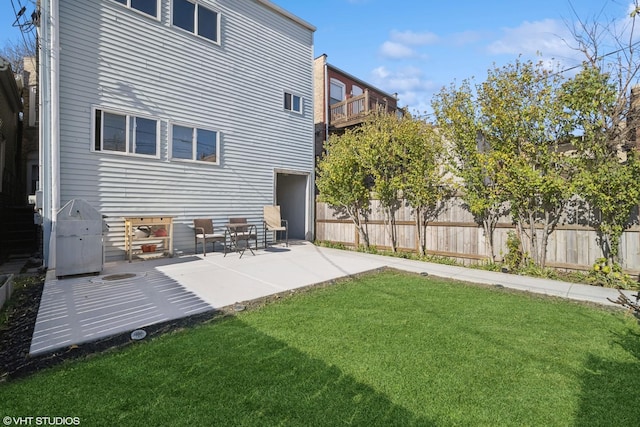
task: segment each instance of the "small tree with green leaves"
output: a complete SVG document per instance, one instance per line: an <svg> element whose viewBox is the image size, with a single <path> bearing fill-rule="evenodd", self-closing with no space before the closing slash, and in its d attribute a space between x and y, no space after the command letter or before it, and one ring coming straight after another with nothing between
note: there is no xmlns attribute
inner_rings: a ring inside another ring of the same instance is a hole
<svg viewBox="0 0 640 427"><path fill-rule="evenodd" d="M399 133L399 138L404 143L403 160L404 172L402 176L402 193L404 198L413 209L416 225L418 250L420 255L426 255L426 229L428 222L434 220L452 194L453 187L445 166L445 151L441 135L431 126L419 120L406 117L400 122Z"/></svg>
<svg viewBox="0 0 640 427"><path fill-rule="evenodd" d="M432 104L436 117L438 128L447 141L447 145L451 150L451 155L448 160L456 176L461 177L461 182L458 183L465 206L471 213L477 223L483 227L487 251L493 263L497 257L494 242L494 234L499 218L508 212L505 202L505 197L497 183L494 171L490 166L498 163L490 161L494 153L484 139L482 130L481 113L470 80L465 80L460 87L451 86L443 89L434 97Z"/></svg>
<svg viewBox="0 0 640 427"><path fill-rule="evenodd" d="M548 238L562 219L565 207L573 194L568 157L559 153L558 146L565 136L564 109L558 98L561 75L553 72L541 62L535 63L531 61L522 62L518 60L501 68L490 69L487 80L479 87L479 98L482 114L482 133L490 147L496 154L493 159L495 166L497 184L504 192L521 236L526 238L532 259L540 267L545 268Z"/></svg>
<svg viewBox="0 0 640 427"><path fill-rule="evenodd" d="M609 74L603 73L600 68L586 63L584 67L578 75L563 85L562 99L571 117L575 130L581 136L573 139L576 152L575 160L578 171L575 182L578 192L587 202L592 210L588 219L598 232L600 245L604 255L613 266L619 262L619 248L621 235L630 224L630 216L640 200L640 161L637 151L624 152L623 146L616 142L618 132L611 129L617 121L612 117L617 115L619 100L616 85L612 82Z"/></svg>
<svg viewBox="0 0 640 427"><path fill-rule="evenodd" d="M401 207L400 193L402 186L403 175L405 171L403 163L403 138L401 124L402 120L395 115L380 111L372 114L365 121L356 131L361 139L362 143L359 153L360 161L373 179L372 190L379 202L383 215L385 227L392 251L396 253L397 245L396 211Z"/></svg>
<svg viewBox="0 0 640 427"><path fill-rule="evenodd" d="M358 133L348 130L341 136L334 135L327 141L325 153L319 162L317 169L316 182L319 192L318 200L326 203L344 213L350 218L358 230L360 238L366 248L370 246L366 223L366 219L370 203L370 191L367 185L368 172L361 162L359 151L361 143Z"/></svg>

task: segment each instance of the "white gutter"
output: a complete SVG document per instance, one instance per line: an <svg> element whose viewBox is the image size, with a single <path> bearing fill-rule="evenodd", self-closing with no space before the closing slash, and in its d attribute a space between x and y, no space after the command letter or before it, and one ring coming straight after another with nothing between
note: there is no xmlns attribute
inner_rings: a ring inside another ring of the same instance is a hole
<svg viewBox="0 0 640 427"><path fill-rule="evenodd" d="M39 74L40 94L39 98L40 114L40 186L39 190L42 194L41 214L43 218L43 258L44 266L50 269L55 268L55 225L56 215L60 205L59 192L59 128L58 85L59 59L58 0L43 0L41 4L40 41L40 70Z"/></svg>

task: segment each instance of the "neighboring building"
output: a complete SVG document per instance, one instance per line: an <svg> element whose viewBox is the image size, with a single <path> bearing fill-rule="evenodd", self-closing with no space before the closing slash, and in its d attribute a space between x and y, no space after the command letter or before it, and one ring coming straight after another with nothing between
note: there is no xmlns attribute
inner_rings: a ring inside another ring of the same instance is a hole
<svg viewBox="0 0 640 427"><path fill-rule="evenodd" d="M46 262L51 270L55 265L56 213L69 199L82 198L104 215L110 228L105 238L106 260L125 259L124 216L174 216L174 249L193 253L194 243L192 224L193 218L212 218L217 228L228 222L228 217L245 217L258 226L261 237L263 205L280 204L283 217L288 219L290 238L312 239L314 159L313 142L313 26L265 0L150 0L142 3L131 0L43 0L41 9L40 94L40 125L43 156L40 187Z"/></svg>
<svg viewBox="0 0 640 427"><path fill-rule="evenodd" d="M22 130L21 116L22 104L20 90L9 61L0 56L0 206L6 206L20 203L23 192L20 191L21 177L20 163Z"/></svg>
<svg viewBox="0 0 640 427"><path fill-rule="evenodd" d="M331 134L341 134L347 129L361 124L369 113L380 110L395 114L402 114L403 110L397 108L397 96L389 94L327 63L327 55L323 54L314 60L314 113L315 135L315 149L316 157L321 156L324 142Z"/></svg>
<svg viewBox="0 0 640 427"><path fill-rule="evenodd" d="M22 164L26 195L35 195L39 176L39 157L38 128L38 106L37 89L38 85L37 68L37 57L25 57L23 60L23 74L22 78L23 84L22 96L23 102L23 124L22 147Z"/></svg>
<svg viewBox="0 0 640 427"><path fill-rule="evenodd" d="M13 209L17 206L24 203L24 196L21 163L22 124L21 117L22 110L21 89L17 82L9 61L0 56L0 262L6 258L10 253L14 236L12 235Z"/></svg>

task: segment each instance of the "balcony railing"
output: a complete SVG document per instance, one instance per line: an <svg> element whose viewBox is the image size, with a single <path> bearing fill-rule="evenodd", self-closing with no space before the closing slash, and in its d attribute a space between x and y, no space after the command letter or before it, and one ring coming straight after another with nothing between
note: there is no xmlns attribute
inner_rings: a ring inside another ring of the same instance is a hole
<svg viewBox="0 0 640 427"><path fill-rule="evenodd" d="M366 116L372 112L379 111L390 113L395 113L398 109L390 105L388 98L378 96L365 90L363 94L349 98L345 100L330 106L330 119L329 123L331 127L341 128L351 126L363 122Z"/></svg>

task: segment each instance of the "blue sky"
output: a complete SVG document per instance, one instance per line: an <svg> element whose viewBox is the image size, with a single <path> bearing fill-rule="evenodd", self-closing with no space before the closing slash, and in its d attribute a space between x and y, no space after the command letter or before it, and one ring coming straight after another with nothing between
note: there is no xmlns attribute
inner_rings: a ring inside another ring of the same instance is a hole
<svg viewBox="0 0 640 427"><path fill-rule="evenodd" d="M418 0L393 2L388 0L273 0L274 3L315 26L315 56L326 53L329 63L390 93L398 93L401 105L418 112L428 111L431 98L441 87L473 77L479 82L485 80L487 70L495 65L501 66L513 61L520 55L524 59L539 59L559 64L562 69L581 64L582 55L573 49L576 45L569 29L580 19L587 22L615 23L617 29L622 29L628 20L632 0L527 0L440 1ZM0 0L0 45L9 39L13 41L20 40L20 33L11 25L15 19L12 4L18 9L22 5L27 6L27 13L31 14L35 0ZM604 50L615 50L614 46L604 43Z"/></svg>
<svg viewBox="0 0 640 427"><path fill-rule="evenodd" d="M315 35L315 55L327 54L329 63L390 93L399 93L400 105L409 107L410 111L427 112L432 96L445 86L473 77L478 82L485 81L488 69L514 61L520 55L525 59L541 59L550 63L559 63L562 69L580 65L584 57L574 49L576 45L569 29L580 20L590 23L598 22L605 26L613 22L618 32L630 21L631 0L527 0L440 1L338 0L309 1L291 0L273 0L276 4L314 25L317 29ZM604 50L615 50L612 44L603 41Z"/></svg>

